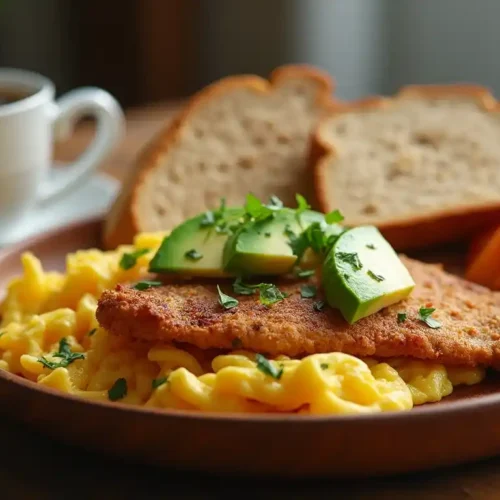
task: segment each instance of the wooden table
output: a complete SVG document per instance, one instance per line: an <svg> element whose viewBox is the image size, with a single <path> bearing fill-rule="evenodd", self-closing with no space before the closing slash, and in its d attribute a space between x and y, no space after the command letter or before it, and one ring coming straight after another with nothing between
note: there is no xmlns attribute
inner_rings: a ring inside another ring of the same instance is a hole
<svg viewBox="0 0 500 500"><path fill-rule="evenodd" d="M61 444L38 434L18 423L0 417L1 440L0 457L0 499L46 499L55 500L61 498L123 499L130 498L238 498L244 492L253 498L369 499L377 498L390 499L500 499L500 458L448 469L398 477L346 482L318 481L287 481L208 477L196 473L157 469L141 465L122 462ZM121 181L125 175L140 147L169 120L180 104L166 104L128 112L128 137L101 169ZM58 145L55 152L59 160L69 160L75 157L92 136L92 127L84 124L68 144Z"/></svg>

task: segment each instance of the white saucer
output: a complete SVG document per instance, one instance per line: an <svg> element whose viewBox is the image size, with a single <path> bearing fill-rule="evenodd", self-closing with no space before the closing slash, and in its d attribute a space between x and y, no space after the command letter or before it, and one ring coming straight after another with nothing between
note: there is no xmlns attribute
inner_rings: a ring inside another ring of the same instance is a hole
<svg viewBox="0 0 500 500"><path fill-rule="evenodd" d="M114 199L119 189L119 182L108 175L102 174L96 174L76 188L69 194L58 201L33 211L15 230L7 235L2 235L0 230L0 246L10 245L21 241L27 238L47 231L64 224L105 213Z"/></svg>

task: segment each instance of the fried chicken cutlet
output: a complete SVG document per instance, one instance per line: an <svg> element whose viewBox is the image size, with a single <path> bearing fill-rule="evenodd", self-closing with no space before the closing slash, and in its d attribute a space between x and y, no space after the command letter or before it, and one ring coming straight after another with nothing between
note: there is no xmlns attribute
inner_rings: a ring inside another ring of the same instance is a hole
<svg viewBox="0 0 500 500"><path fill-rule="evenodd" d="M322 299L321 290L314 299L300 297L300 288L304 281L289 283L281 281L277 283L282 291L290 294L286 299L269 307L261 304L258 295L238 296L233 293L230 284L221 285L222 290L239 300L238 307L226 310L218 303L218 295L215 284L170 284L140 292L128 286L120 285L114 290L105 291L99 301L97 316L100 325L115 335L126 336L135 340L188 343L203 349L214 348L231 349L235 346L273 356L283 354L294 357L314 353L338 351L358 356L393 357L404 356L437 361L448 364L473 366L479 365L500 367L500 293L496 293L447 273L439 266L401 257L417 285L409 298L350 325L344 320L339 311L326 306L321 311L313 307L314 302ZM418 317L420 307L436 309L432 316L442 325L434 330Z"/></svg>

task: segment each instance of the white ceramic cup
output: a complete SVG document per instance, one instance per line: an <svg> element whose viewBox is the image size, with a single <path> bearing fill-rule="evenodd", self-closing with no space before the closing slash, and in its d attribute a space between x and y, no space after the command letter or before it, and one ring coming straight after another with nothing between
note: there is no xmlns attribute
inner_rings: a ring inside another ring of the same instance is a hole
<svg viewBox="0 0 500 500"><path fill-rule="evenodd" d="M50 80L38 74L18 69L0 68L0 96L3 90L19 92L28 96L10 103L0 105L0 231L2 235L13 231L20 221L39 206L51 202L68 193L94 171L122 137L124 129L124 119L121 107L109 93L98 88L88 87L72 90L55 101L55 86ZM76 121L84 116L93 116L97 125L95 137L92 142L76 161L62 168L52 168L53 138L62 139L68 138Z"/></svg>

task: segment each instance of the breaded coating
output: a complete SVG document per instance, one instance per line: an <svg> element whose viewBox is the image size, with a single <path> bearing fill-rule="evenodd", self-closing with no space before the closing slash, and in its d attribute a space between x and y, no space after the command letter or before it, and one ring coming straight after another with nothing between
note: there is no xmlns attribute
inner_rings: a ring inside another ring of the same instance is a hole
<svg viewBox="0 0 500 500"><path fill-rule="evenodd" d="M280 354L299 356L314 353L338 351L358 356L393 357L403 356L440 361L446 364L500 366L500 293L496 293L447 273L438 265L427 264L403 257L403 261L409 270L417 285L408 299L350 325L344 320L339 311L326 306L320 311L315 310L313 303L322 299L321 291L314 299L301 298L300 289L304 282L279 282L280 290L290 294L288 298L269 307L260 304L258 294L251 296L240 296L233 293L230 282L221 286L224 292L238 299L240 304L234 309L226 310L218 303L218 294L214 283L198 284L191 283L171 284L143 291L139 291L123 285L103 293L98 305L97 316L99 323L113 334L126 336L135 340L189 343L203 349L213 348L231 349L237 346L272 356ZM432 316L442 324L441 328L433 329L418 318L420 307L437 308ZM398 322L398 313L406 313L407 320Z"/></svg>

